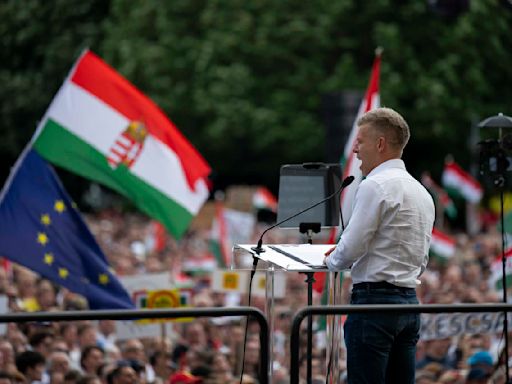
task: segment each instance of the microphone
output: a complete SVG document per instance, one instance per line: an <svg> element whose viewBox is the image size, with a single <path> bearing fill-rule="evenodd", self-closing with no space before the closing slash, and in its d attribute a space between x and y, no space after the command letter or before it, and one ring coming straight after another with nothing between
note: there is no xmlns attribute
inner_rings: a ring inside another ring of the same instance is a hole
<svg viewBox="0 0 512 384"><path fill-rule="evenodd" d="M279 222L271 226L264 231L261 235L259 239L256 247L252 247L250 248L258 254L265 252L265 251L262 247L263 237L268 231L298 216L299 215L308 211L325 202L330 199L334 196L342 192L342 190L351 184L355 180L354 176L347 176L343 181L340 187L333 193L327 197L318 202Z"/></svg>

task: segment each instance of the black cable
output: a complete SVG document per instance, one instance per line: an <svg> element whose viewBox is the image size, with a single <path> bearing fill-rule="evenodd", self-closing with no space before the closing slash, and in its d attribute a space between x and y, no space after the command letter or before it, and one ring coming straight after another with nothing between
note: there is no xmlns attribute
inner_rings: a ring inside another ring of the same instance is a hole
<svg viewBox="0 0 512 384"><path fill-rule="evenodd" d="M243 346L242 361L242 365L240 377L240 384L242 384L243 377L245 364L245 360L246 346L248 330L249 318L247 315L246 320ZM251 271L249 283L248 298L248 305L250 308L251 304L251 300L252 284L254 276L256 272L257 265L259 260L259 258L255 256L253 256L253 267Z"/></svg>
<svg viewBox="0 0 512 384"><path fill-rule="evenodd" d="M342 212L341 206L341 202L340 205L340 218L342 229L342 233L344 232L345 228Z"/></svg>

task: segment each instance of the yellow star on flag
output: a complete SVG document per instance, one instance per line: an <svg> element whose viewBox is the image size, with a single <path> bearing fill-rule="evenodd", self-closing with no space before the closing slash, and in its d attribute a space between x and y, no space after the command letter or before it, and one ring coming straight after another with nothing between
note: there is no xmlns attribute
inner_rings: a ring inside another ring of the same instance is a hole
<svg viewBox="0 0 512 384"><path fill-rule="evenodd" d="M67 278L68 274L69 276L69 271L65 268L59 268L59 276L63 279Z"/></svg>
<svg viewBox="0 0 512 384"><path fill-rule="evenodd" d="M51 266L54 260L54 257L52 253L46 253L44 256L44 263L49 265Z"/></svg>
<svg viewBox="0 0 512 384"><path fill-rule="evenodd" d="M61 200L56 200L54 206L55 211L59 212L57 213L62 213L66 208L64 202Z"/></svg>
<svg viewBox="0 0 512 384"><path fill-rule="evenodd" d="M99 280L100 284L105 285L109 282L109 278L107 274L104 273L99 275Z"/></svg>
<svg viewBox="0 0 512 384"><path fill-rule="evenodd" d="M37 238L37 242L44 246L49 242L48 236L46 234L42 232L38 232Z"/></svg>
<svg viewBox="0 0 512 384"><path fill-rule="evenodd" d="M49 215L50 214L42 214L40 220L43 225L47 226L51 224L51 219Z"/></svg>

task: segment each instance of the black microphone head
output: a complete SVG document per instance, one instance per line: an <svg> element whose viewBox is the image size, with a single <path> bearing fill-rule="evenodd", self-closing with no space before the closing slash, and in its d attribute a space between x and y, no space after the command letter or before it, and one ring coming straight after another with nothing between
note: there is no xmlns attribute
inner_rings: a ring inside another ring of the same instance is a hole
<svg viewBox="0 0 512 384"><path fill-rule="evenodd" d="M344 188L351 184L354 181L355 177L351 175L352 176L347 176L343 181L341 187Z"/></svg>

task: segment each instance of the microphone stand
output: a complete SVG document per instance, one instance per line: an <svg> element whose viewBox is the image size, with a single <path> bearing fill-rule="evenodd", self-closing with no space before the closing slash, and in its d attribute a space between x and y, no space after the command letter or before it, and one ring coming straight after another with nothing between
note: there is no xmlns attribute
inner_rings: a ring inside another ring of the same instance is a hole
<svg viewBox="0 0 512 384"><path fill-rule="evenodd" d="M307 350L306 354L307 360L307 382L311 384L312 372L312 352L313 320L312 316L308 316L307 341ZM319 233L321 229L321 223L299 223L299 232L307 234L307 240L308 244L312 244L312 233ZM303 272L306 276L307 290L308 294L307 303L308 306L312 306L313 302L313 285L316 281L314 277L314 272Z"/></svg>
<svg viewBox="0 0 512 384"><path fill-rule="evenodd" d="M259 239L256 247L250 248L258 255L266 251L262 247L263 237L267 232L276 227L310 210L327 201L336 195L342 192L344 188L350 185L354 180L354 176L347 176L343 181L340 187L333 193L327 197L316 203L282 220L266 229L261 235Z"/></svg>
<svg viewBox="0 0 512 384"><path fill-rule="evenodd" d="M261 235L256 246L251 248L255 253L253 256L256 264L259 255L265 251L262 246L263 241L263 237L268 231L310 210L334 197L342 192L344 188L351 184L354 180L354 176L349 176L344 179L339 188L335 192L318 202L282 220L266 229ZM308 324L308 333L307 358L307 383L311 383L312 373L312 317L309 315ZM307 233L308 237L308 243L312 245L312 232L316 233L320 232L321 223L300 223L299 228L302 233ZM312 299L313 295L312 290L312 285L315 281L314 276L314 272L304 272L307 276L306 281L308 284L308 306L312 306Z"/></svg>

